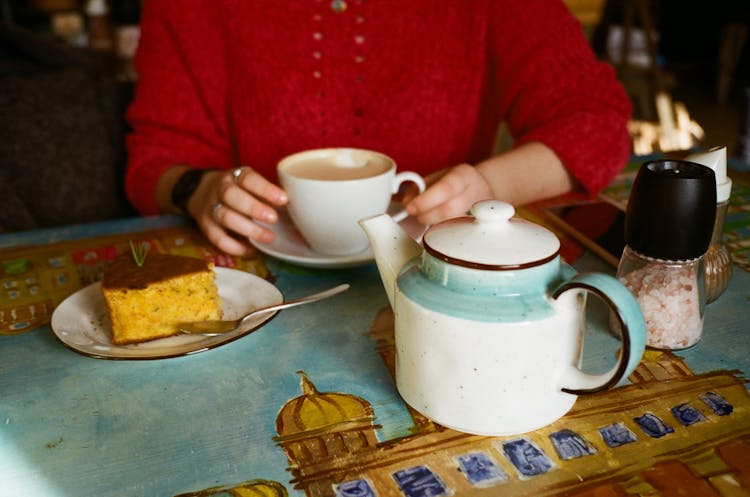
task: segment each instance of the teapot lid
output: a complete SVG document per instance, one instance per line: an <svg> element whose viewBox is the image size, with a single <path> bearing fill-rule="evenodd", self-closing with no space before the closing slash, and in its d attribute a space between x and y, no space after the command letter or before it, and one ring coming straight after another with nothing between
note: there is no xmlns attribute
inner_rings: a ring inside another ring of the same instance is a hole
<svg viewBox="0 0 750 497"><path fill-rule="evenodd" d="M453 264L481 269L516 269L543 264L555 258L559 252L560 242L555 234L542 226L514 217L515 210L513 206L505 202L493 200L477 202L471 209L472 216L468 216L446 220L429 228L424 235L423 242L426 251L440 259Z"/></svg>

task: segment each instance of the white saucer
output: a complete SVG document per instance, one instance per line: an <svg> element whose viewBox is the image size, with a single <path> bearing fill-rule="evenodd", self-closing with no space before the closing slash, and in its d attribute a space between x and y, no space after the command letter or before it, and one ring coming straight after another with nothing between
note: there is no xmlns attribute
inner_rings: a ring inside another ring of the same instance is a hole
<svg viewBox="0 0 750 497"><path fill-rule="evenodd" d="M51 328L60 341L73 350L90 357L112 359L161 359L197 353L223 345L246 335L260 327L276 315L278 311L261 314L249 324L227 334L211 337L200 335L179 335L131 345L116 345L111 342L111 327L101 290L101 282L96 282L78 291L67 298L55 309L51 318ZM283 295L274 285L255 275L243 271L226 268L215 267L216 282L221 300L224 319L236 319L251 310L283 302Z"/></svg>
<svg viewBox="0 0 750 497"><path fill-rule="evenodd" d="M264 244L251 240L250 241L258 250L277 259L308 267L323 268L345 268L361 266L373 261L374 256L370 247L359 253L350 255L340 256L327 255L316 252L310 247L296 228L285 209L279 209L279 220L275 224L263 225L275 233L275 240L269 244ZM412 217L408 217L399 224L409 235L419 240L425 228Z"/></svg>

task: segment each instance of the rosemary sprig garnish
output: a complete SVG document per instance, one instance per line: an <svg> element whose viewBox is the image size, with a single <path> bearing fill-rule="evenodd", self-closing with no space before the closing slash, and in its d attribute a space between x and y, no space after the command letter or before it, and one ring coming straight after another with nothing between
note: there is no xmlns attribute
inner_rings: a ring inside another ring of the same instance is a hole
<svg viewBox="0 0 750 497"><path fill-rule="evenodd" d="M136 246L131 239L129 242L133 258L137 266L141 267L145 262L146 257L148 253L149 248L149 244L146 242L141 242Z"/></svg>

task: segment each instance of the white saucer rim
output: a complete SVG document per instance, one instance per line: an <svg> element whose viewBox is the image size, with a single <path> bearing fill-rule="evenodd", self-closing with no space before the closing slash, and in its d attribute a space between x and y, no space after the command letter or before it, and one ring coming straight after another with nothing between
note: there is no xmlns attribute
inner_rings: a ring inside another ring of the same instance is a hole
<svg viewBox="0 0 750 497"><path fill-rule="evenodd" d="M267 245L251 239L250 243L261 252L282 261L296 264L305 267L329 269L351 268L365 265L375 261L371 246L362 251L355 254L341 256L321 254L316 252L306 243L302 246L288 234L294 228L286 209L279 209L278 223L270 224L262 224L276 235L276 240ZM308 255L300 254L295 254L279 249L280 241L293 244L300 248ZM414 239L420 239L425 228L421 227L420 233ZM411 217L398 223L403 227ZM414 237L415 232L409 234Z"/></svg>

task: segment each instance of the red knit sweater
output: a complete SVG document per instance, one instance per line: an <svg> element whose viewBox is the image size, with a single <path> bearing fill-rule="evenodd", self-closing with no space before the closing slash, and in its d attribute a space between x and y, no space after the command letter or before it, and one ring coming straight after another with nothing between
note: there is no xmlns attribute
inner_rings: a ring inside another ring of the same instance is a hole
<svg viewBox="0 0 750 497"><path fill-rule="evenodd" d="M516 142L541 141L553 149L579 182L593 194L605 186L628 159L630 143L626 125L631 106L611 67L596 60L578 22L559 0L348 0L345 12L334 12L330 0L147 0L142 17L142 36L136 62L139 79L129 118L134 130L128 137L129 161L125 187L132 202L142 214L156 214L155 185L163 171L174 164L224 168L247 164L276 181L275 165L282 156L309 148L339 146L371 148L392 156L401 168L427 173L463 162L475 163L491 155L498 125L504 120Z"/></svg>

